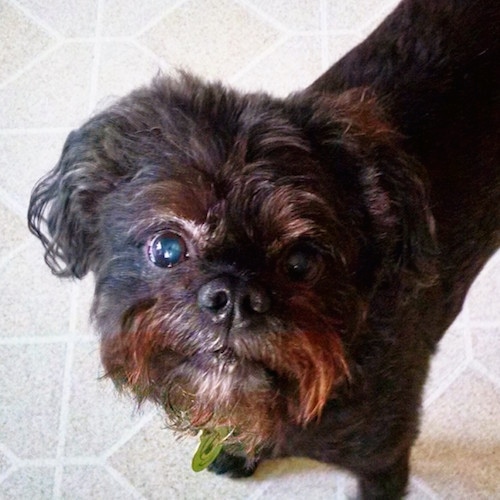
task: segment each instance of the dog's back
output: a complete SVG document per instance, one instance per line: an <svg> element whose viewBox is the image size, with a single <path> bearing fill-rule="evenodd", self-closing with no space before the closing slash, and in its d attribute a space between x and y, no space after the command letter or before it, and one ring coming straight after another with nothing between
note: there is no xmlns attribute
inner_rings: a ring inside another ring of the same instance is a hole
<svg viewBox="0 0 500 500"><path fill-rule="evenodd" d="M367 40L349 53L312 85L309 90L317 92L336 92L355 87L368 87L376 94L392 123L405 137L405 146L426 168L430 182L431 207L436 221L436 230L440 251L440 271L443 294L445 323L449 323L460 309L466 292L476 275L500 243L500 5L497 0L408 0L401 4Z"/></svg>

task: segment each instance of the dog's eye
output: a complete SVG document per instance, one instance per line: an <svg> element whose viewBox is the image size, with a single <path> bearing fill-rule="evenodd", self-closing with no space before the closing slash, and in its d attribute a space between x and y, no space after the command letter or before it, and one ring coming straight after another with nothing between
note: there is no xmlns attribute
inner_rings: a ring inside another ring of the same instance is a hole
<svg viewBox="0 0 500 500"><path fill-rule="evenodd" d="M309 246L301 245L290 250L287 255L284 263L285 271L289 278L294 281L313 281L319 276L323 268L321 256L317 250Z"/></svg>
<svg viewBox="0 0 500 500"><path fill-rule="evenodd" d="M186 245L183 239L177 234L170 232L165 232L157 235L149 241L147 250L149 259L158 267L169 268L178 264L188 257Z"/></svg>

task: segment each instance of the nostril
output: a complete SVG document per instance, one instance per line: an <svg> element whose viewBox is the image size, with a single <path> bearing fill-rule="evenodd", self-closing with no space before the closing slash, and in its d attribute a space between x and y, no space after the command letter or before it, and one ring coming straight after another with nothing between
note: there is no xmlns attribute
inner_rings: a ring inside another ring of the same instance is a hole
<svg viewBox="0 0 500 500"><path fill-rule="evenodd" d="M269 295L264 289L257 285L251 285L250 287L243 289L241 294L236 296L235 305L236 317L241 321L256 319L258 315L262 315L270 310L271 302Z"/></svg>
<svg viewBox="0 0 500 500"><path fill-rule="evenodd" d="M259 288L252 288L245 299L245 307L250 311L261 314L267 312L270 307L270 300L268 294L263 290Z"/></svg>
<svg viewBox="0 0 500 500"><path fill-rule="evenodd" d="M217 279L207 283L200 288L198 292L198 306L214 314L219 314L231 308L231 290L229 284L223 278Z"/></svg>
<svg viewBox="0 0 500 500"><path fill-rule="evenodd" d="M213 310L218 311L222 309L227 305L229 301L229 297L227 291L221 290L216 292L209 296L208 303L208 308Z"/></svg>

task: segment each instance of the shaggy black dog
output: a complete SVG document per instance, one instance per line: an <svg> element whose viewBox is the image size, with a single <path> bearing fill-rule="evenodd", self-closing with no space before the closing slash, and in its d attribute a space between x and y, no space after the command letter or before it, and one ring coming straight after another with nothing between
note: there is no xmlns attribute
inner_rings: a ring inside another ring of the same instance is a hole
<svg viewBox="0 0 500 500"><path fill-rule="evenodd" d="M500 243L500 31L499 0L405 0L364 43L357 47L308 88L283 100L260 94L244 94L182 74L178 79L158 78L148 87L139 89L95 117L69 136L59 164L34 188L29 213L30 228L46 246L46 261L57 275L81 277L91 270L97 279L93 313L102 337L102 360L107 373L119 387L164 406L169 424L178 431L203 431L213 441L209 451L213 471L238 476L251 474L260 459L297 454L346 467L359 477L362 498L400 498L408 482L410 450L417 435L422 390L435 346L460 310L470 284Z"/></svg>

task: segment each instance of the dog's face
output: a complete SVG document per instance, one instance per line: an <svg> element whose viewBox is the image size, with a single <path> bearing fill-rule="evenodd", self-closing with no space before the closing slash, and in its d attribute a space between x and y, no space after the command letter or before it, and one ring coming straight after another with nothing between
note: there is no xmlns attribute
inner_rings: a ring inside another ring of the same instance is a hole
<svg viewBox="0 0 500 500"><path fill-rule="evenodd" d="M325 403L349 380L357 335L365 328L371 298L380 286L407 291L426 283L432 238L424 186L415 166L398 150L396 137L379 116L374 103L360 91L334 98L302 95L281 102L262 95L242 96L216 85L206 85L185 76L180 81L158 80L151 88L139 90L96 117L69 137L59 164L34 190L30 211L30 226L47 247L47 261L56 273L81 277L90 269L96 276L94 314L102 339L102 360L107 373L119 386L130 388L140 400L149 398L164 406L171 425L180 430L229 427L235 440L250 452L278 439L285 424L304 425L320 415Z"/></svg>

